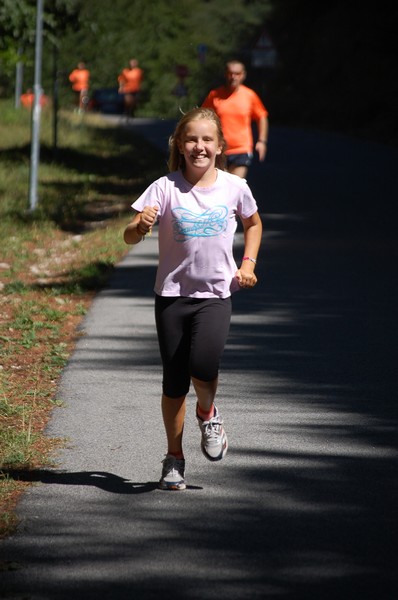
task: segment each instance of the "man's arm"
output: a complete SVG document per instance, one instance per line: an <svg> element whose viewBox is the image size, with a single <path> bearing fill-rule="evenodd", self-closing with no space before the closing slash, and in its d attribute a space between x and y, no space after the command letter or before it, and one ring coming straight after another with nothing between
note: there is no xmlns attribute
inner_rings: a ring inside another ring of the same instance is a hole
<svg viewBox="0 0 398 600"><path fill-rule="evenodd" d="M257 121L258 137L255 147L255 149L258 153L260 162L264 161L267 152L268 134L269 125L268 124L268 117L264 116Z"/></svg>

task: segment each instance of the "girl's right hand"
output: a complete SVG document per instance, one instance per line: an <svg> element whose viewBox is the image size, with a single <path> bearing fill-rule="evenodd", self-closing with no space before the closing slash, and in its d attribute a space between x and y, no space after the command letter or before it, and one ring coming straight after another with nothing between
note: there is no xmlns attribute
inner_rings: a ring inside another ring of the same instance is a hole
<svg viewBox="0 0 398 600"><path fill-rule="evenodd" d="M139 224L140 231L147 233L151 230L153 225L155 222L157 217L158 207L154 206L145 206L143 210L140 215L140 219Z"/></svg>

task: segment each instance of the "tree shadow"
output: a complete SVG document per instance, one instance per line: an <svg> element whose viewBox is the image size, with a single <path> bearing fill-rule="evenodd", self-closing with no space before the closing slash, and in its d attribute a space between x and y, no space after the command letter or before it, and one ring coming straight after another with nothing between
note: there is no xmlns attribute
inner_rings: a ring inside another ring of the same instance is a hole
<svg viewBox="0 0 398 600"><path fill-rule="evenodd" d="M59 294L63 294L73 293L78 294L83 292L98 291L105 287L114 273L114 265L103 261L97 261L69 271L55 272L46 280L42 280L38 283L26 284L16 280L4 286L4 293L10 293L18 290L22 291L33 290L50 290L54 293Z"/></svg>

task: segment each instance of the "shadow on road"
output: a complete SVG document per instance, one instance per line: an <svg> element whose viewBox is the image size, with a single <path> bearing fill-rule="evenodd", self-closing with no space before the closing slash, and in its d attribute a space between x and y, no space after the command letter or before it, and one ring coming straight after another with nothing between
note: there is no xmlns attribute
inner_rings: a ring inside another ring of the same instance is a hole
<svg viewBox="0 0 398 600"><path fill-rule="evenodd" d="M14 478L13 479L32 483L37 482L48 484L75 486L94 486L104 491L115 494L142 494L152 492L158 488L158 482L133 482L109 472L91 471L74 472L40 469L28 470L23 470L3 469L3 475ZM197 486L187 486L187 489L203 489Z"/></svg>

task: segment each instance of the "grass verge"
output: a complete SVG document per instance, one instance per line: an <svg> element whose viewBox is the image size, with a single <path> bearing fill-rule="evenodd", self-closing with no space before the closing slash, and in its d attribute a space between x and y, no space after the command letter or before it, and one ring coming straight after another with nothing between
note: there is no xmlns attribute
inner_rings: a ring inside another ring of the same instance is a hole
<svg viewBox="0 0 398 600"><path fill-rule="evenodd" d="M76 342L78 326L89 307L95 293L104 286L116 264L128 250L122 239L123 229L131 217L130 204L147 184L165 171L163 156L143 140L122 129L107 126L100 118L90 115L81 116L66 112L59 115L57 149L53 147L52 113L43 111L41 122L40 162L37 211L29 211L28 203L30 156L30 114L22 110L15 110L9 101L0 101L0 232L2 243L0 258L0 538L13 532L17 524L15 509L17 501L27 484L20 474L50 465L56 458L56 449L64 442L46 437L45 430L52 411L59 403L56 395L59 378Z"/></svg>

